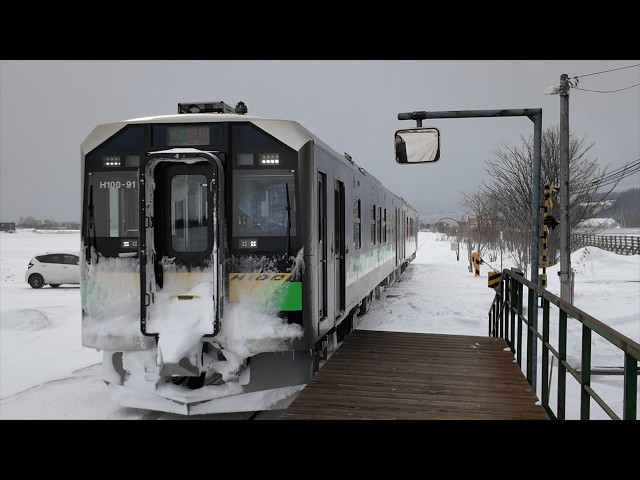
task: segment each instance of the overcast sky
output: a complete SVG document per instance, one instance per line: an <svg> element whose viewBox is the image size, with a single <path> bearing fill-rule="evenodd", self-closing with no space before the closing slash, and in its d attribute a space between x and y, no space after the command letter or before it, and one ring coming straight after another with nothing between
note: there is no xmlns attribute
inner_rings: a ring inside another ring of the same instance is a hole
<svg viewBox="0 0 640 480"><path fill-rule="evenodd" d="M594 144L589 156L610 172L640 158L640 60L434 60L204 60L200 61L124 60L1 60L0 65L0 221L17 221L21 216L64 221L80 221L80 145L96 125L130 118L176 113L179 101L224 101L233 106L239 101L245 102L251 115L297 120L340 153L346 152L359 164L434 221L443 216L456 216L463 212L460 192L476 193L487 160L494 159L496 150L521 145L521 136L532 137L535 125L527 117L477 118L425 120L424 125L440 127L443 149L438 163L427 165L397 165L394 159L393 141L395 130L415 126L415 121L398 121L398 113L420 110L436 111L541 108L543 129L559 125L560 96L544 94L549 85L559 86L561 74L580 78L577 87L570 90L569 125L571 133ZM640 172L623 180L618 189L640 187Z"/></svg>

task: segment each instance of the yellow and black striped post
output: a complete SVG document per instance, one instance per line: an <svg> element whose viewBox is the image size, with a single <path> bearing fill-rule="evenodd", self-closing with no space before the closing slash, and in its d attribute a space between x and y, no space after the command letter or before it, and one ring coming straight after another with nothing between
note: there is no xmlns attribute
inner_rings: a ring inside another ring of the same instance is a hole
<svg viewBox="0 0 640 480"><path fill-rule="evenodd" d="M481 257L479 253L477 252L473 252L472 254L472 258L474 270L474 276L479 276L480 274L480 265Z"/></svg>
<svg viewBox="0 0 640 480"><path fill-rule="evenodd" d="M497 271L489 271L488 274L488 287L491 288L498 288L500 285L502 275L501 272Z"/></svg>

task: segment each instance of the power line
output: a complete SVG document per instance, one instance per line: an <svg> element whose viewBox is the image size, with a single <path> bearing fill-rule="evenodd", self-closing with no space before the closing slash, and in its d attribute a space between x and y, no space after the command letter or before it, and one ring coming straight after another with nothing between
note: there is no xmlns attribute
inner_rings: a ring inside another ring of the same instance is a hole
<svg viewBox="0 0 640 480"><path fill-rule="evenodd" d="M600 187L605 186L612 184L617 183L624 178L640 171L640 158L634 162L626 165L602 177L599 184ZM598 183L597 181L592 183Z"/></svg>
<svg viewBox="0 0 640 480"><path fill-rule="evenodd" d="M624 69L636 67L640 66L640 64L635 64L637 65L633 65L602 71L589 74L581 75L573 77L574 79L578 79L579 77L583 77L601 74Z"/></svg>
<svg viewBox="0 0 640 480"><path fill-rule="evenodd" d="M593 73L589 74L581 75L572 77L575 82L569 82L571 88L578 90L590 92L595 93L614 93L630 89L636 87L640 85L640 83L614 90L603 91L601 90L595 90L580 88L578 86L579 82L579 78L589 76L597 75L625 69L630 68L639 67L640 63L635 65L630 65L625 67L621 67Z"/></svg>
<svg viewBox="0 0 640 480"><path fill-rule="evenodd" d="M628 168L635 167L635 166L640 164L640 158L632 163L616 169L612 171L608 174L604 176L604 178L616 175L620 173L624 173Z"/></svg>
<svg viewBox="0 0 640 480"><path fill-rule="evenodd" d="M579 88L575 86L574 85L573 89L578 90L597 93L613 93L625 90L636 87L636 86L640 85L640 83L638 83L633 85L619 89L616 90L604 91L587 89Z"/></svg>
<svg viewBox="0 0 640 480"><path fill-rule="evenodd" d="M620 180L625 177L630 175L640 170L640 159L634 163L629 164L623 168L613 172L607 175L603 176L601 180L603 180L608 183L608 182L616 180Z"/></svg>

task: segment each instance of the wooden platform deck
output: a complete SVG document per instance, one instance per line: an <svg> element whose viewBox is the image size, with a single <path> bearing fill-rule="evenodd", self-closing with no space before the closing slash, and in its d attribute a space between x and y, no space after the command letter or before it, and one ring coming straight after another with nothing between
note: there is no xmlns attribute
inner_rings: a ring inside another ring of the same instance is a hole
<svg viewBox="0 0 640 480"><path fill-rule="evenodd" d="M538 400L508 348L504 339L489 337L355 330L348 336L281 415L281 420L477 420L549 420L548 416Z"/></svg>

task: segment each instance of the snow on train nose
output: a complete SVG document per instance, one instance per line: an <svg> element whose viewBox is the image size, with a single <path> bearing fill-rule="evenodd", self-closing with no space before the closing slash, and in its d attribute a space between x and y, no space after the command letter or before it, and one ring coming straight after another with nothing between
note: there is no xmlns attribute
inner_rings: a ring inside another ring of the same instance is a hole
<svg viewBox="0 0 640 480"><path fill-rule="evenodd" d="M200 376L202 371L202 336L211 333L212 314L210 305L206 300L210 295L204 295L191 292L179 294L172 294L164 304L161 313L156 312L159 329L157 352L157 363L161 376Z"/></svg>
<svg viewBox="0 0 640 480"><path fill-rule="evenodd" d="M180 377L201 376L200 367L197 360L198 356L183 357L177 361L167 361L163 360L162 351L159 347L158 350L158 365L160 368L160 375L164 377Z"/></svg>

